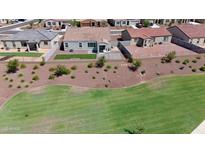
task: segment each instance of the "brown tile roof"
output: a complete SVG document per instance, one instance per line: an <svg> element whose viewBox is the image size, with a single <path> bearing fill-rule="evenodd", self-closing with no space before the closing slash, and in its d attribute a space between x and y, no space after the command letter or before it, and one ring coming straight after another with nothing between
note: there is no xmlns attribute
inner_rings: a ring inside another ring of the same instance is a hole
<svg viewBox="0 0 205 154"><path fill-rule="evenodd" d="M79 28L68 28L64 36L64 41L87 41L91 40L100 42L103 41L110 41L111 39L110 33L110 29L107 27L81 27Z"/></svg>
<svg viewBox="0 0 205 154"><path fill-rule="evenodd" d="M138 29L128 28L127 30L131 37L134 38L143 38L143 39L159 36L169 36L172 34L164 27L160 27L162 28L142 28Z"/></svg>
<svg viewBox="0 0 205 154"><path fill-rule="evenodd" d="M198 25L188 24L181 24L183 25L179 25L175 26L177 27L183 32L190 38L194 38L205 37L205 25L203 24Z"/></svg>

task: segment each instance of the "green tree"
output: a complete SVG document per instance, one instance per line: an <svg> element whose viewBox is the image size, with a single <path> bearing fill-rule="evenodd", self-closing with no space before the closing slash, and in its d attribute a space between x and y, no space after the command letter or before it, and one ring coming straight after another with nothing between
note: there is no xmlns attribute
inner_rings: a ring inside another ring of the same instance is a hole
<svg viewBox="0 0 205 154"><path fill-rule="evenodd" d="M148 27L150 24L149 20L144 20L143 25L144 27Z"/></svg>
<svg viewBox="0 0 205 154"><path fill-rule="evenodd" d="M15 73L18 69L19 65L19 61L16 59L12 60L10 60L7 65L7 73Z"/></svg>

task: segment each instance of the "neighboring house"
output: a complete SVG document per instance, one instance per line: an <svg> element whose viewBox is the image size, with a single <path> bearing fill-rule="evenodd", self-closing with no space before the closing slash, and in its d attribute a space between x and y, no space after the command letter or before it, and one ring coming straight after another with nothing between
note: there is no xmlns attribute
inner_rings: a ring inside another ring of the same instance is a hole
<svg viewBox="0 0 205 154"><path fill-rule="evenodd" d="M191 44L198 45L202 46L205 45L205 25L199 24L200 25L186 24L180 24L182 25L178 25L168 28L169 32L175 37L186 42Z"/></svg>
<svg viewBox="0 0 205 154"><path fill-rule="evenodd" d="M69 20L63 19L48 19L44 21L44 27L54 29L60 29L64 28L66 24L68 21Z"/></svg>
<svg viewBox="0 0 205 154"><path fill-rule="evenodd" d="M53 32L44 30L25 30L12 35L6 38L1 40L3 43L3 45L6 50L15 49L26 51L39 51L42 49L54 49L58 48L58 41L59 37L58 33Z"/></svg>
<svg viewBox="0 0 205 154"><path fill-rule="evenodd" d="M130 26L128 27L132 26L135 26L140 23L140 19L108 19L108 23L112 26Z"/></svg>
<svg viewBox="0 0 205 154"><path fill-rule="evenodd" d="M122 32L122 40L126 41L130 41L131 46L132 45L136 45L140 47L151 47L156 44L160 44L168 42L171 42L171 38L172 38L171 34L166 28L162 27L163 28L143 28L137 29L129 28L126 30Z"/></svg>
<svg viewBox="0 0 205 154"><path fill-rule="evenodd" d="M64 42L63 40L64 50L67 51L75 53L81 52L86 53L97 53L107 51L109 51L111 48L110 39L111 41L110 33L110 29L107 27L83 27L79 28L68 28L64 36Z"/></svg>
<svg viewBox="0 0 205 154"><path fill-rule="evenodd" d="M108 26L108 24L106 20L100 19L85 19L83 20L79 20L80 24L80 27L104 27Z"/></svg>
<svg viewBox="0 0 205 154"><path fill-rule="evenodd" d="M187 23L195 21L195 19L153 19L153 24L166 25L176 24L180 24Z"/></svg>

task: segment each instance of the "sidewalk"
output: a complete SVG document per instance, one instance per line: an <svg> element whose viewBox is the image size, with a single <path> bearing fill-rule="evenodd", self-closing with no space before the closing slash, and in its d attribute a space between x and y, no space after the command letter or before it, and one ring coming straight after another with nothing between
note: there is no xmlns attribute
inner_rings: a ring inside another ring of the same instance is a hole
<svg viewBox="0 0 205 154"><path fill-rule="evenodd" d="M198 127L194 129L194 131L190 134L205 134L205 119Z"/></svg>

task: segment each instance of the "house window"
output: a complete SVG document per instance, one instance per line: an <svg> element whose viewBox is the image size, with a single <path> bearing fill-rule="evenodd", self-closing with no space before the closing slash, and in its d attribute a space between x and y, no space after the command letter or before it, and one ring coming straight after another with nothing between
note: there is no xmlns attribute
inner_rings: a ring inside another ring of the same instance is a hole
<svg viewBox="0 0 205 154"><path fill-rule="evenodd" d="M126 23L126 21L123 21L122 24L125 25Z"/></svg>
<svg viewBox="0 0 205 154"><path fill-rule="evenodd" d="M53 24L55 27L56 23L57 22L52 22L52 26Z"/></svg>
<svg viewBox="0 0 205 154"><path fill-rule="evenodd" d="M205 42L205 37L204 39L204 44Z"/></svg>
<svg viewBox="0 0 205 154"><path fill-rule="evenodd" d="M168 41L168 37L164 37L164 42L167 42Z"/></svg>
<svg viewBox="0 0 205 154"><path fill-rule="evenodd" d="M44 41L44 45L48 45L48 41Z"/></svg>
<svg viewBox="0 0 205 154"><path fill-rule="evenodd" d="M82 43L79 43L79 47L82 48Z"/></svg>
<svg viewBox="0 0 205 154"><path fill-rule="evenodd" d="M22 41L21 44L22 47L27 47L27 45L26 41Z"/></svg>
<svg viewBox="0 0 205 154"><path fill-rule="evenodd" d="M197 41L197 45L199 42L199 38Z"/></svg>
<svg viewBox="0 0 205 154"><path fill-rule="evenodd" d="M88 43L88 47L96 47L96 44L94 43Z"/></svg>
<svg viewBox="0 0 205 154"><path fill-rule="evenodd" d="M68 48L68 43L65 43L65 47Z"/></svg>
<svg viewBox="0 0 205 154"><path fill-rule="evenodd" d="M15 42L12 42L14 48L16 48L16 46Z"/></svg>
<svg viewBox="0 0 205 154"><path fill-rule="evenodd" d="M120 24L119 20L117 23L116 21L116 25L120 25Z"/></svg>
<svg viewBox="0 0 205 154"><path fill-rule="evenodd" d="M51 26L51 22L46 23L50 26Z"/></svg>

